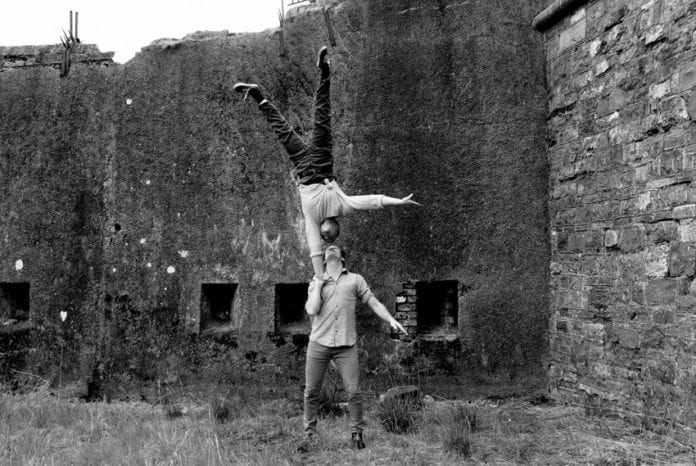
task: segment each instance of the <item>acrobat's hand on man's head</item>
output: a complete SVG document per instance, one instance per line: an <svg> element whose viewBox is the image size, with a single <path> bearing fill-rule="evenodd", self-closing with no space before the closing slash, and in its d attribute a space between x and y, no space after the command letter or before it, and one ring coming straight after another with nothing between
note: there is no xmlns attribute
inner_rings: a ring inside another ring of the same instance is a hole
<svg viewBox="0 0 696 466"><path fill-rule="evenodd" d="M320 234L323 240L327 243L331 243L335 242L340 233L340 229L339 224L335 217L330 217L323 220L320 226Z"/></svg>

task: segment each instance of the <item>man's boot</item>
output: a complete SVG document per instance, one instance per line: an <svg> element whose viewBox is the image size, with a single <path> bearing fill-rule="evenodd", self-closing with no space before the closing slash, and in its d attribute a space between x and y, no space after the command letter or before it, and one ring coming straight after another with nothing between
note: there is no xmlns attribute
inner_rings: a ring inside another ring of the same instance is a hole
<svg viewBox="0 0 696 466"><path fill-rule="evenodd" d="M357 449L363 449L365 448L365 444L362 437L362 433L360 432L356 432L358 433L352 433L351 435L353 447Z"/></svg>

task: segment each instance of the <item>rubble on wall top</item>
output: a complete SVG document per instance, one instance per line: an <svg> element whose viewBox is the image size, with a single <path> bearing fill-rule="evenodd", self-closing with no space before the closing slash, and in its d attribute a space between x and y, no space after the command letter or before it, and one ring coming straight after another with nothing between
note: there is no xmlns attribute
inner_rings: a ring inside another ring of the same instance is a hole
<svg viewBox="0 0 696 466"><path fill-rule="evenodd" d="M544 31L555 24L578 7L583 5L589 1L587 0L554 0L551 4L534 18L532 24L534 28L540 31Z"/></svg>
<svg viewBox="0 0 696 466"><path fill-rule="evenodd" d="M231 33L227 30L222 30L220 31L198 31L188 34L181 39L173 38L162 38L152 41L149 45L142 48L141 50L146 51L156 49L169 49L177 47L182 44L189 42L206 41L225 38L231 36L239 35L236 33Z"/></svg>
<svg viewBox="0 0 696 466"><path fill-rule="evenodd" d="M9 57L32 57L40 55L62 54L64 49L61 44L52 44L50 45L33 45L11 46L0 46L0 56ZM94 57L99 59L112 58L115 52L101 52L96 44L80 44L75 50L75 52L91 57Z"/></svg>

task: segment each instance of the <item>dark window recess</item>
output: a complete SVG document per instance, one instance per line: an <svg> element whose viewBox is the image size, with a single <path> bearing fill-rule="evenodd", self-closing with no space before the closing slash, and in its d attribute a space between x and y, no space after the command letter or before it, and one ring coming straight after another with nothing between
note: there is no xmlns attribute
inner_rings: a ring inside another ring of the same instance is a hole
<svg viewBox="0 0 696 466"><path fill-rule="evenodd" d="M4 282L0 284L0 324L13 321L25 321L29 319L29 313L30 309L29 302L29 294L30 286L28 282L18 282L12 283Z"/></svg>
<svg viewBox="0 0 696 466"><path fill-rule="evenodd" d="M231 322L232 306L236 290L238 285L230 283L209 283L201 285L200 327L202 330L213 327L225 326Z"/></svg>
<svg viewBox="0 0 696 466"><path fill-rule="evenodd" d="M457 329L458 319L458 281L428 281L428 282L416 282L416 302L418 333L424 334L443 333L450 333Z"/></svg>
<svg viewBox="0 0 696 466"><path fill-rule="evenodd" d="M305 310L305 304L307 300L308 292L308 283L300 283L296 284L277 284L275 288L275 332L286 332L292 334L296 334L301 333L305 334L309 333L309 320Z"/></svg>

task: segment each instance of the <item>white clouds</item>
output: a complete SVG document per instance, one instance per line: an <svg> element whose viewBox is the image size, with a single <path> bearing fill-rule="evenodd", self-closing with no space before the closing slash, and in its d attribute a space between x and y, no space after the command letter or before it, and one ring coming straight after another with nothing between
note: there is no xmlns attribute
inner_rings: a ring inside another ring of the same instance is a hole
<svg viewBox="0 0 696 466"><path fill-rule="evenodd" d="M0 45L38 45L58 43L63 28L68 31L70 10L79 12L79 37L85 43L96 43L103 52L112 51L116 52L114 60L122 63L130 59L143 47L160 38L180 38L189 33L202 30L228 30L232 32L248 32L259 31L277 26L277 14L281 4L280 0L119 0L25 0L4 2L0 19Z"/></svg>

